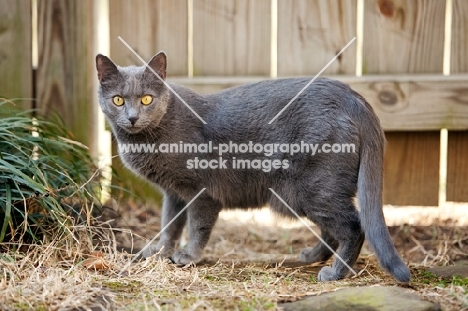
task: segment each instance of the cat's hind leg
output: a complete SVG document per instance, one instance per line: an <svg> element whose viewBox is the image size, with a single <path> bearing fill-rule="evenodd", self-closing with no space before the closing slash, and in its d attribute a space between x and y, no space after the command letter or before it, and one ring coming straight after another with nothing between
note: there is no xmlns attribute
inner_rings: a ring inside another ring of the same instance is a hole
<svg viewBox="0 0 468 311"><path fill-rule="evenodd" d="M353 267L360 253L365 236L361 228L358 211L353 206L351 211L349 207L346 211L342 210L339 210L340 216L329 219L326 222L332 221L328 224L328 228L334 228L336 229L330 232L339 243L337 254L340 257L335 259L331 267L323 267L318 274L318 281L327 281L338 280L346 277L350 272L349 267ZM327 224L320 224L321 226Z"/></svg>
<svg viewBox="0 0 468 311"><path fill-rule="evenodd" d="M321 227L321 237L323 240L329 247L327 247L324 243L320 241L313 247L309 247L302 249L299 256L299 260L302 262L310 263L326 261L333 256L333 252L328 248L331 247L335 252L339 245L339 242L325 229Z"/></svg>

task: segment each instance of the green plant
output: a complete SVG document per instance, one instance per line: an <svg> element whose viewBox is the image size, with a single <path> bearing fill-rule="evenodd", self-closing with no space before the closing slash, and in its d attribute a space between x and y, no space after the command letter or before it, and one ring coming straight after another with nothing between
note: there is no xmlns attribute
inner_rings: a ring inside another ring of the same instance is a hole
<svg viewBox="0 0 468 311"><path fill-rule="evenodd" d="M10 101L0 100L0 242L8 240L21 240L26 236L36 240L61 230L66 230L72 225L85 221L90 221L92 209L96 206L99 189L97 181L98 170L94 166L86 146L76 142L60 120L48 121L39 117L35 118L31 117L31 111L19 111L14 108Z"/></svg>

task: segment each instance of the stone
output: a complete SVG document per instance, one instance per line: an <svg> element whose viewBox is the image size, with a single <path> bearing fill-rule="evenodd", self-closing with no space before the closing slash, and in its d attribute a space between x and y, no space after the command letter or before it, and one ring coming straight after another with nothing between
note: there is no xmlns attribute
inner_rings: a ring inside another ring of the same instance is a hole
<svg viewBox="0 0 468 311"><path fill-rule="evenodd" d="M453 266L432 267L426 270L432 273L437 276L445 278L452 278L453 276L468 277L468 261L459 261Z"/></svg>
<svg viewBox="0 0 468 311"><path fill-rule="evenodd" d="M281 309L287 311L325 310L326 311L354 310L369 311L397 311L401 310L422 311L437 311L442 310L439 305L429 301L423 300L421 297L410 290L393 286L374 286L370 287L361 287L349 288L306 298L302 300L290 303L280 305Z"/></svg>

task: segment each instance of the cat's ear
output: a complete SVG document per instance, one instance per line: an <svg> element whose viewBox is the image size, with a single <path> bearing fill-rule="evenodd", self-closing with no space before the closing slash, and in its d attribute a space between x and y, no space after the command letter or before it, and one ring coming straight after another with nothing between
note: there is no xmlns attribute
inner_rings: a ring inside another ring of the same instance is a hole
<svg viewBox="0 0 468 311"><path fill-rule="evenodd" d="M148 66L152 69L164 80L166 79L166 71L167 63L166 54L162 51L157 54L149 61ZM151 73L151 70L148 69L150 68L146 68L144 73Z"/></svg>
<svg viewBox="0 0 468 311"><path fill-rule="evenodd" d="M117 66L107 57L99 53L96 57L96 70L97 68L99 82L101 83L116 76L119 72Z"/></svg>

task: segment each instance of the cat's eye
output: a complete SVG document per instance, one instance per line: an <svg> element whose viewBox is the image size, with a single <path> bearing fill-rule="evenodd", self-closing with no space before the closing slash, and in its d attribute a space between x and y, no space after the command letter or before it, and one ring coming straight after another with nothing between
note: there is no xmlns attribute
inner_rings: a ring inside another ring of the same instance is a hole
<svg viewBox="0 0 468 311"><path fill-rule="evenodd" d="M124 99L120 96L114 96L113 99L113 103L117 106L121 106L125 103Z"/></svg>
<svg viewBox="0 0 468 311"><path fill-rule="evenodd" d="M146 95L141 98L141 102L143 105L147 105L151 104L152 100L153 102L153 97L150 95Z"/></svg>

